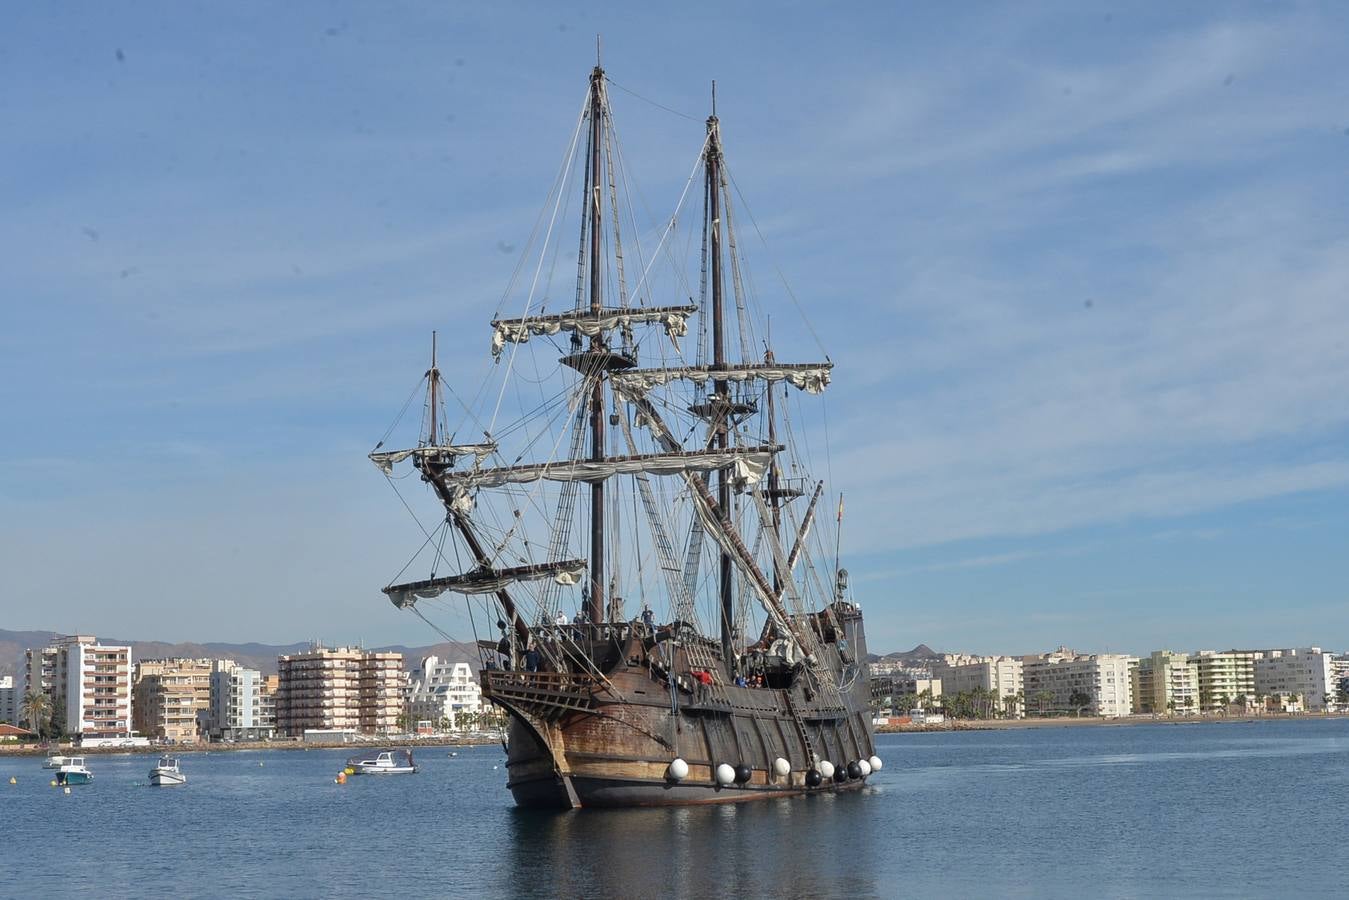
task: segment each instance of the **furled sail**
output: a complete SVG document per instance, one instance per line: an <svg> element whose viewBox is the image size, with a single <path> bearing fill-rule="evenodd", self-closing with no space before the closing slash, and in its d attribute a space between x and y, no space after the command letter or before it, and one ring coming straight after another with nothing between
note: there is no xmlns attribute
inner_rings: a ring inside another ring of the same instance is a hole
<svg viewBox="0 0 1349 900"><path fill-rule="evenodd" d="M529 483L542 479L561 482L581 481L591 483L603 481L613 476L628 474L679 475L731 469L733 485L741 491L758 483L766 471L774 453L784 449L782 445L699 451L676 452L609 457L599 460L579 460L438 473L439 480L452 490Z"/></svg>
<svg viewBox="0 0 1349 900"><path fill-rule="evenodd" d="M831 362L800 364L757 364L717 367L706 366L626 370L613 372L609 376L615 390L630 398L678 379L701 383L712 381L729 381L740 382L755 379L771 383L785 381L810 394L821 394L830 381Z"/></svg>
<svg viewBox="0 0 1349 900"><path fill-rule="evenodd" d="M388 586L382 590L399 609L413 605L417 600L434 598L448 591L469 595L495 593L515 583L551 579L562 585L573 585L579 582L587 567L586 561L572 559L500 569L482 568L463 574Z"/></svg>
<svg viewBox="0 0 1349 900"><path fill-rule="evenodd" d="M585 308L554 314L493 321L492 355L499 358L506 342L525 343L534 335L554 335L564 330L590 337L615 328L629 328L632 324L658 323L663 325L668 336L674 341L687 333L687 319L699 310L696 305L657 307L607 307L596 314Z"/></svg>
<svg viewBox="0 0 1349 900"><path fill-rule="evenodd" d="M368 455L371 461L387 475L391 475L395 465L409 458L415 457L419 460L433 458L443 461L452 461L458 457L471 454L479 462L496 451L497 447L495 443L429 446L393 451L373 452Z"/></svg>

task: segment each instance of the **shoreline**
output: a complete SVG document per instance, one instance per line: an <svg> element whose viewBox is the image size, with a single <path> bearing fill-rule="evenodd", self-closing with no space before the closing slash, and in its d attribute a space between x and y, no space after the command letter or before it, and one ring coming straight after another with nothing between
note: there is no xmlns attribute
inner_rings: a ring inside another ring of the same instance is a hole
<svg viewBox="0 0 1349 900"><path fill-rule="evenodd" d="M136 747L99 747L83 748L66 743L45 747L30 744L20 745L0 745L0 757L45 757L50 750L58 750L62 755L83 756L115 755L178 756L202 753L281 750L289 751L327 750L349 748L392 747L416 749L420 748L459 747L497 745L498 739L485 736L466 736L462 738L452 738L442 736L434 738L393 740L377 740L306 742L302 740L284 739L269 741L159 745Z"/></svg>
<svg viewBox="0 0 1349 900"><path fill-rule="evenodd" d="M1245 715L1229 716L1160 716L1142 715L1111 718L1100 717L1029 717L1022 719L948 720L938 725L892 725L875 727L875 734L918 733L934 733L958 731L992 731L1068 727L1127 727L1145 725L1159 725L1176 726L1206 724L1247 724L1282 721L1315 721L1348 718L1349 713L1321 713L1317 712L1254 716Z"/></svg>

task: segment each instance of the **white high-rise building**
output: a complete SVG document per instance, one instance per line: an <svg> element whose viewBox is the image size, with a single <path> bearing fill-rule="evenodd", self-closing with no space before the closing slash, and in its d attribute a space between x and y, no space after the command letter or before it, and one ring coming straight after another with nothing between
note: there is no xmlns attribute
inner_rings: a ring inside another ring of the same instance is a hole
<svg viewBox="0 0 1349 900"><path fill-rule="evenodd" d="M1225 712L1233 704L1244 704L1255 695L1254 678L1254 666L1258 652L1232 650L1224 652L1201 650L1188 658L1196 667L1200 709L1205 712Z"/></svg>
<svg viewBox="0 0 1349 900"><path fill-rule="evenodd" d="M93 636L77 635L59 639L46 648L26 650L26 690L47 693L51 700L54 712L64 711L63 723L67 733L85 738L131 737L131 651L129 646L106 646L97 644Z"/></svg>
<svg viewBox="0 0 1349 900"><path fill-rule="evenodd" d="M453 731L460 727L460 717L465 713L478 713L482 708L481 690L473 676L472 668L466 663L442 663L432 654L422 660L419 676L413 681L407 704L409 718L415 722L423 720L432 722L433 726L443 722Z"/></svg>
<svg viewBox="0 0 1349 900"><path fill-rule="evenodd" d="M1305 709L1314 711L1325 710L1327 706L1326 696L1330 695L1332 705L1337 687L1333 673L1333 655L1316 647L1298 649L1266 650L1255 660L1254 685L1257 694L1268 696L1298 697Z"/></svg>
<svg viewBox="0 0 1349 900"><path fill-rule="evenodd" d="M276 678L265 678L258 670L243 667L230 660L216 660L210 678L210 700L209 713L206 719L206 730L211 738L225 740L259 740L272 737L275 728L275 704L267 702L269 694L274 693Z"/></svg>
<svg viewBox="0 0 1349 900"><path fill-rule="evenodd" d="M1054 652L1021 658L1024 664L1024 689L1028 708L1038 711L1043 706L1046 712L1081 713L1104 717L1118 717L1131 714L1133 702L1130 670L1133 657L1121 654L1078 654L1063 647Z"/></svg>

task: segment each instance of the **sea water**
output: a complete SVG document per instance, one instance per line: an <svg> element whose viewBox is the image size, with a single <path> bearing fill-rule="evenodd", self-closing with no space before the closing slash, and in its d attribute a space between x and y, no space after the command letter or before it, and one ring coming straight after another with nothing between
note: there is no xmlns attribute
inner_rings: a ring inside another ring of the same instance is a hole
<svg viewBox="0 0 1349 900"><path fill-rule="evenodd" d="M153 789L146 778L155 758L143 755L90 756L96 782L64 792L50 787L40 758L0 758L0 896L340 897L1215 897L1346 896L1349 870L1342 845L1349 830L1349 719L1218 724L1111 726L893 735L878 739L885 766L862 792L708 807L559 813L522 811L511 804L501 747L418 749L418 776L335 778L350 750L182 753L186 786Z"/></svg>

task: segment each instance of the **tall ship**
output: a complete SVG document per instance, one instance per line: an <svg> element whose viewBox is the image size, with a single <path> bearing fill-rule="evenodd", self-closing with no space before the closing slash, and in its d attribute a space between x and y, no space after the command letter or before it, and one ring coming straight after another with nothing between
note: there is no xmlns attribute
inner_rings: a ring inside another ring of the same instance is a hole
<svg viewBox="0 0 1349 900"><path fill-rule="evenodd" d="M486 385L470 393L441 376L434 336L418 436L387 450L398 421L370 455L416 519L423 547L383 591L391 601L452 640L448 627L475 630L483 696L506 714L507 785L519 806L563 809L738 802L802 794L858 790L880 766L872 732L862 611L838 562L837 519L808 463L828 460L806 412L830 384L833 361L784 362L774 355L769 328L783 329L760 308L735 227L739 193L730 177L715 102L676 212L642 237L626 201L629 178L613 123L608 78L597 62L559 174L511 288L490 325L492 362ZM561 223L579 217L579 238ZM667 288L654 273L671 272Z"/></svg>

